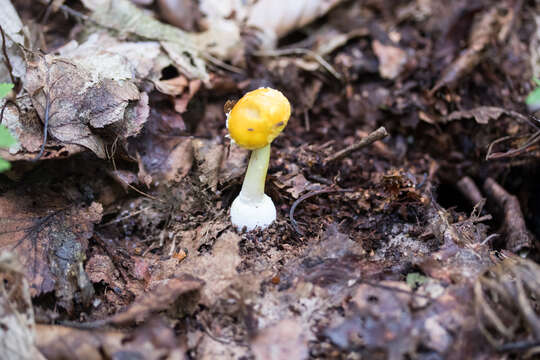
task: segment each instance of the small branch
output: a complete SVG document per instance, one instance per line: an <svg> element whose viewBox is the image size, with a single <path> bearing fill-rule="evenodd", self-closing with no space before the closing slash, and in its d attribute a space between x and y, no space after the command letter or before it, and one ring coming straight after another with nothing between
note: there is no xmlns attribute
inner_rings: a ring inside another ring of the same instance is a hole
<svg viewBox="0 0 540 360"><path fill-rule="evenodd" d="M362 148L366 147L370 145L376 141L380 140L388 136L388 132L384 127L380 127L380 128L374 131L356 143L351 145L340 151L332 155L331 155L324 159L324 163L325 165L333 161L341 159L351 153Z"/></svg>
<svg viewBox="0 0 540 360"><path fill-rule="evenodd" d="M3 26L0 26L0 30L2 41L2 52L4 56L4 61L8 70L8 72L10 76L11 82L16 86L17 84L13 75L13 69L9 58L7 53L5 32L2 27Z"/></svg>
<svg viewBox="0 0 540 360"><path fill-rule="evenodd" d="M494 180L490 178L487 178L483 186L484 190L497 204L501 208L504 215L504 224L507 237L506 242L506 248L514 253L518 253L532 248L533 243L529 232L526 226L521 208L518 200L516 196L510 194Z"/></svg>
<svg viewBox="0 0 540 360"><path fill-rule="evenodd" d="M322 56L313 51L309 49L301 48L293 48L291 49L287 49L265 50L259 51L252 53L256 56L263 57L276 57L290 55L306 55L311 57L315 60L325 69L338 80L342 80L342 76L333 68L331 64L326 61Z"/></svg>
<svg viewBox="0 0 540 360"><path fill-rule="evenodd" d="M482 201L483 197L480 191L473 180L469 176L465 176L457 182L457 186L460 192L465 196L472 206L474 206Z"/></svg>

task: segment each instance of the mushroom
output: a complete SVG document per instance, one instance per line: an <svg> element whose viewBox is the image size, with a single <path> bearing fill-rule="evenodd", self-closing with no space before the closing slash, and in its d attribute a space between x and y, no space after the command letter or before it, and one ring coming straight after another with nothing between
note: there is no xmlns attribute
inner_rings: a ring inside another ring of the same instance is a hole
<svg viewBox="0 0 540 360"><path fill-rule="evenodd" d="M242 188L237 198L233 201L230 212L231 221L236 228L241 229L245 227L248 231L259 227L264 229L276 219L276 210L271 198L264 193L265 181L269 163L271 142L280 134L287 124L291 111L290 103L280 91L269 88L260 88L246 94L238 101L227 115L227 126L231 138L237 145L252 151Z"/></svg>

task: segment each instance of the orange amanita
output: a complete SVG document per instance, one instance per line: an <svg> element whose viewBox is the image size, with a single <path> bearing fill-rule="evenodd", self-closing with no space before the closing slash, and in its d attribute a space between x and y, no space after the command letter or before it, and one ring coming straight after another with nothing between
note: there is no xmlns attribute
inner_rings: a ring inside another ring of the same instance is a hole
<svg viewBox="0 0 540 360"><path fill-rule="evenodd" d="M240 229L252 230L257 227L265 228L276 219L276 209L271 199L264 192L265 181L268 168L270 153L270 144L281 132L286 126L291 113L290 103L280 91L269 88L260 88L246 94L238 101L227 115L227 127L231 137L237 145L252 150L248 167L240 193L231 206L231 220L234 226Z"/></svg>

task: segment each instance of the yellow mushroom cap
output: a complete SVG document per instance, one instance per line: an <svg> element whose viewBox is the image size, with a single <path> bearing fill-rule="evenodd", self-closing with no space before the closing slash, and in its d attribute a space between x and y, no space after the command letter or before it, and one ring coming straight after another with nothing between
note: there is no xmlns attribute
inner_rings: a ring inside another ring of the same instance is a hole
<svg viewBox="0 0 540 360"><path fill-rule="evenodd" d="M271 88L259 88L259 89L246 93L233 107L228 116L227 126L231 137L239 146L252 150L264 147L273 141L286 126L291 113L291 109L290 104L286 97L279 91Z"/></svg>

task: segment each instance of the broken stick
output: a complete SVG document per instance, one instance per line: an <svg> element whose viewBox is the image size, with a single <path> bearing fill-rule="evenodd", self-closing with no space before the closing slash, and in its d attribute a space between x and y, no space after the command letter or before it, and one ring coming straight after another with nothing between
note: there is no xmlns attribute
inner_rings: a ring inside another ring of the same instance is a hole
<svg viewBox="0 0 540 360"><path fill-rule="evenodd" d="M353 144L329 156L324 159L324 164L327 164L333 161L341 159L347 155L353 152L362 148L370 145L376 141L380 140L388 136L388 131L383 127L381 127L366 136L356 143Z"/></svg>
<svg viewBox="0 0 540 360"><path fill-rule="evenodd" d="M484 190L492 200L494 200L501 209L504 215L504 224L507 237L506 242L506 248L511 251L517 254L525 252L531 248L533 243L531 235L526 226L521 208L518 200L516 196L510 194L492 178L487 178L485 181L483 186Z"/></svg>

